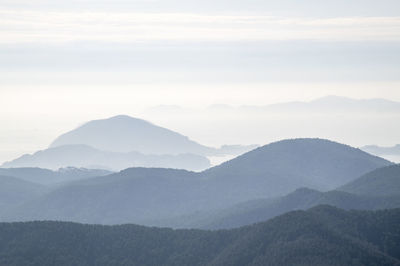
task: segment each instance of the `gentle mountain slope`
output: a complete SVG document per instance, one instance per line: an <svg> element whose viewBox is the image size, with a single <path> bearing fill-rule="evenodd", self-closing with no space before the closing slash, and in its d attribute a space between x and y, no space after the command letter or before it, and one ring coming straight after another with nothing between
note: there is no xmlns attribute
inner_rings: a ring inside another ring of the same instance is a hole
<svg viewBox="0 0 400 266"><path fill-rule="evenodd" d="M107 119L91 121L81 126L76 129L66 133L57 138L49 147L56 147L65 145L80 144L84 144L103 151L124 152L130 152L134 151L146 154L176 154L189 153L206 155L213 151L213 149L199 144L182 135L167 129L152 124L146 121L126 116L117 116Z"/></svg>
<svg viewBox="0 0 400 266"><path fill-rule="evenodd" d="M370 155L358 149L345 145L322 139L293 139L273 143L256 149L223 164L202 172L204 176L209 179L212 186L220 189L223 185L225 191L254 198L262 198L283 195L302 187L307 187L320 190L330 190L353 180L359 176L377 168L392 164L381 158Z"/></svg>
<svg viewBox="0 0 400 266"><path fill-rule="evenodd" d="M202 208L196 205L200 203L201 196L199 192L200 182L196 173L183 170L143 168L131 168L109 176L93 178L70 183L51 192L12 211L7 220L58 220L91 223L116 224L123 223L133 223L146 224L147 219L156 219L167 216L180 214L191 211L192 208Z"/></svg>
<svg viewBox="0 0 400 266"><path fill-rule="evenodd" d="M57 169L69 166L89 168L111 169L117 171L131 167L156 167L175 168L191 170L203 170L211 166L207 158L197 155L191 154L169 155L146 155L136 152L122 153L101 151L86 145L65 145L36 152L31 155L25 155L10 162L3 163L2 167L38 167L52 169Z"/></svg>
<svg viewBox="0 0 400 266"><path fill-rule="evenodd" d="M394 165L386 167L377 169L339 188L339 190L345 191L356 194L367 195L383 196L400 195L400 165Z"/></svg>
<svg viewBox="0 0 400 266"><path fill-rule="evenodd" d="M133 225L111 226L87 225L59 222L0 223L0 265L60 265L99 265L245 265L350 265L354 266L385 265L400 265L400 249L398 245L400 239L400 209L375 212L345 211L326 206L322 206L308 211L299 211L286 214L267 222L234 230L215 231L181 230L150 228Z"/></svg>
<svg viewBox="0 0 400 266"><path fill-rule="evenodd" d="M46 169L25 167L23 168L0 168L0 175L13 176L27 181L41 184L45 185L49 185L72 181L74 180L83 179L91 177L102 176L110 174L112 172L105 170L92 169L78 168L70 167L62 168L56 171Z"/></svg>
<svg viewBox="0 0 400 266"><path fill-rule="evenodd" d="M46 188L43 186L35 183L29 182L13 177L0 175L0 215L2 215L4 211L11 208L37 197L45 192Z"/></svg>

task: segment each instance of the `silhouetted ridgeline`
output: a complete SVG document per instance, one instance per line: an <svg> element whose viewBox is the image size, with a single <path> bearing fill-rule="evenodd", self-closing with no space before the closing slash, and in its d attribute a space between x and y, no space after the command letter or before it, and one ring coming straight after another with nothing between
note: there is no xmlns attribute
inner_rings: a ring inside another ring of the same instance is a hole
<svg viewBox="0 0 400 266"><path fill-rule="evenodd" d="M96 265L100 266L127 265L279 265L349 265L357 266L382 265L400 265L400 259L400 209L373 212L369 211L345 211L326 206L320 206L307 211L297 211L286 214L266 222L234 230L212 231L159 229L132 225L111 226L87 225L59 222L0 223L0 265L14 266L21 265L61 266L66 265Z"/></svg>

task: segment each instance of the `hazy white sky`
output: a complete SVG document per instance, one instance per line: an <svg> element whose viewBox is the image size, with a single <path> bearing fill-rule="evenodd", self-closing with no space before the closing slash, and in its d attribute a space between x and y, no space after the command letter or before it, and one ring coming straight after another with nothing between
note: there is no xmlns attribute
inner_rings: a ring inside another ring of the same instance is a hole
<svg viewBox="0 0 400 266"><path fill-rule="evenodd" d="M270 1L253 0L243 1L236 0L196 1L165 0L115 1L107 0L53 1L0 0L0 146L0 162L20 154L46 147L57 135L73 128L85 121L123 113L147 118L188 135L192 138L207 144L218 145L228 142L256 143L272 141L278 133L266 137L246 135L245 131L238 137L225 137L210 129L221 121L198 122L188 116L170 117L150 115L145 111L152 106L167 105L202 108L212 104L257 105L297 100L310 100L327 95L338 95L357 98L383 98L400 101L400 5L398 0L346 0L330 1L310 0L298 1L292 0ZM338 139L354 145L366 144L370 141L391 144L396 142L395 138L382 136L357 140L338 134ZM250 126L259 125L264 133L268 122L260 120Z"/></svg>

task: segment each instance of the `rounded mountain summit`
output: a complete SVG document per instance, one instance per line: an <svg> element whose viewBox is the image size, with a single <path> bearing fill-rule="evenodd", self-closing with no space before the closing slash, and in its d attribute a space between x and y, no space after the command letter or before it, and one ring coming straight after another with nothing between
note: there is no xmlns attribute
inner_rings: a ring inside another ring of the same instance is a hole
<svg viewBox="0 0 400 266"><path fill-rule="evenodd" d="M58 137L49 147L56 147L65 145L84 144L100 150L118 152L128 152L135 151L147 154L180 154L189 153L205 155L209 154L213 152L213 148L205 146L191 140L187 137L171 130L157 126L144 120L124 115L120 115L111 118L91 121L81 126Z"/></svg>

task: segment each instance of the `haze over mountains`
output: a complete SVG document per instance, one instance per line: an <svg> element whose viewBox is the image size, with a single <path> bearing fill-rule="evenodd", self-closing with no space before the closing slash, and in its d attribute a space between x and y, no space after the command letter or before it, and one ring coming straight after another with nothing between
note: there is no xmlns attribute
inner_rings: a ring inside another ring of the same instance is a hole
<svg viewBox="0 0 400 266"><path fill-rule="evenodd" d="M246 181L236 187L242 187L248 184L258 184L263 190L265 194L266 190L270 196L273 196L289 192L299 187L307 187L324 190L332 189L339 185L347 182L353 178L377 168L391 163L381 158L370 155L358 149L353 148L349 146L327 140L319 139L295 139L280 141L263 146L213 168L208 169L204 172L206 176L213 177L220 183L228 185L241 180L246 176ZM258 193L254 188L248 190L256 196L262 196L262 193Z"/></svg>
<svg viewBox="0 0 400 266"><path fill-rule="evenodd" d="M35 183L26 181L15 177L9 176L0 175L0 215L3 215L4 212L9 209L17 206L23 203L33 199L43 194L46 190L45 186Z"/></svg>
<svg viewBox="0 0 400 266"><path fill-rule="evenodd" d="M400 121L400 103L395 101L377 98L361 99L333 96L327 96L307 101L286 102L264 105L213 105L206 108L200 108L180 106L163 106L151 108L141 114L141 116L152 121L169 125L197 139L205 139L212 135L215 142L236 143L265 143L284 139L304 137L318 137L328 139L358 147L373 144L391 146L398 143L398 137L400 133L400 126L392 121ZM397 158L387 157L391 160L400 162ZM195 118L196 123L191 123L189 118ZM227 132L222 138L220 132ZM189 121L183 125L182 121ZM348 130L338 130L344 128Z"/></svg>
<svg viewBox="0 0 400 266"><path fill-rule="evenodd" d="M377 169L356 179L345 185L328 192L322 192L306 188L301 188L287 195L281 197L255 200L241 203L229 208L213 213L203 214L203 217L196 216L186 217L187 226L191 226L210 229L229 228L238 227L264 221L276 216L290 211L299 210L306 210L315 206L322 205L329 205L348 210L354 209L363 210L370 210L400 208L400 165L393 165Z"/></svg>
<svg viewBox="0 0 400 266"><path fill-rule="evenodd" d="M127 152L119 152L101 151L86 145L78 144L70 144L56 147L37 152L31 155L25 155L10 162L3 163L2 167L38 167L52 169L57 169L68 166L91 168L107 169L116 171L136 166L147 167L159 167L198 170L202 170L211 166L210 162L207 158L200 155L192 154L186 154L168 155L170 154L158 155L152 154L146 155L135 151Z"/></svg>
<svg viewBox="0 0 400 266"><path fill-rule="evenodd" d="M147 154L180 154L184 153L205 154L211 153L212 149L199 144L182 135L167 129L156 126L146 121L140 119L136 119L128 116L118 116L108 119L91 121L78 128L64 134L59 137L50 144L50 148L64 145L85 144L101 150L117 152L128 152L135 151Z"/></svg>
<svg viewBox="0 0 400 266"><path fill-rule="evenodd" d="M400 266L400 164L400 71L400 0L60 0L0 0L0 266L311 266Z"/></svg>
<svg viewBox="0 0 400 266"><path fill-rule="evenodd" d="M91 121L57 138L48 149L3 164L0 174L25 180L27 184L15 181L7 183L9 200L4 203L1 221L57 220L89 223L112 224L131 223L172 227L227 228L263 221L292 210L306 209L323 203L346 209L376 209L400 207L397 188L398 172L391 162L347 145L323 139L303 138L278 141L252 150L217 166L209 168L210 162L205 156L214 155L239 154L255 146L227 145L218 149L202 145L178 133L129 116L118 116L107 119ZM361 101L358 107L353 100L345 101L341 98L327 97L308 104L295 103L279 106L270 106L265 109L284 110L292 112L315 111L323 106L327 111L350 108L357 112L368 106L379 111L379 106L389 106L393 109L393 104L379 100ZM376 184L369 188L381 192L380 194L361 194L345 188L360 186L351 184ZM18 193L25 187L29 188L34 183L45 185L39 194L34 188L32 193L27 193L24 200L18 200ZM105 170L90 170L90 168L119 170L126 169L116 173ZM356 179L368 173L373 177ZM31 167L59 169L55 171ZM198 170L193 172L179 169ZM252 108L242 107L253 112ZM227 108L223 106L214 108Z"/></svg>
<svg viewBox="0 0 400 266"><path fill-rule="evenodd" d="M224 104L217 104L209 106L204 110L214 111L217 114L229 111L237 113L242 112L257 114L264 113L273 113L277 114L282 113L305 113L309 114L334 113L345 113L349 115L354 114L400 114L400 102L393 101L379 98L359 99L331 95L329 96L322 97L309 101L296 101L262 105L244 105L236 106ZM161 112L171 115L183 114L187 112L193 113L197 109L186 109L185 107L177 106L167 106L163 105L150 108L144 113L153 114L161 114Z"/></svg>
<svg viewBox="0 0 400 266"><path fill-rule="evenodd" d="M255 199L282 196L302 187L325 190L330 190L349 182L370 171L383 166L392 165L389 161L368 154L360 150L342 144L320 139L296 139L282 141L263 146L227 162L199 173L170 169L132 168L107 176L77 181L55 189L49 193L13 209L5 216L5 220L60 220L93 223L115 224L124 223L155 224L163 226L167 221L180 216L226 208L235 204Z"/></svg>
<svg viewBox="0 0 400 266"><path fill-rule="evenodd" d="M400 131L398 124L392 122L400 119L400 103L384 99L356 99L334 96L328 96L309 101L287 102L265 105L215 105L204 108L193 106L166 105L145 109L139 109L132 113L148 121L152 121L155 128L148 127L158 131L160 124L168 132L167 128L184 134L177 134L183 136L179 153L192 153L199 150L201 156L211 156L225 154L239 155L256 147L254 146L242 147L234 152L211 147L227 144L263 144L282 139L304 137L317 137L334 140L341 143L346 143L356 147L362 147L366 145L375 144L390 146L397 144ZM37 144L33 145L31 141L23 141L23 129L12 131L20 141L17 147L13 147L11 142L4 143L4 151L0 153L0 158L14 159L27 151L44 150L61 132L55 132L50 129L46 131L47 137L39 137L36 132L32 132L33 136L37 140ZM121 142L130 136L122 136L124 131L119 132L109 129L118 122L104 119L93 123L99 130L100 138L106 139L112 143L119 141L115 139L108 140L107 135L111 138L113 134L120 134ZM88 115L87 118L78 119L74 118L73 122L47 121L58 128L63 128L67 131L83 121L92 119L99 116ZM109 144L100 144L97 148L84 141L83 135L82 140L78 142L70 140L70 143L87 145L102 151L113 151L104 148ZM142 120L127 119L130 129L147 123ZM373 153L399 163L399 156ZM196 148L189 148L186 144L191 143L191 139L197 141ZM148 156L148 149L138 150L124 150L140 152ZM45 130L48 126L37 122L36 126ZM143 130L139 130L131 135L138 137ZM106 131L100 124L110 124ZM165 148L160 147L159 152L165 155ZM18 155L21 145L25 151ZM133 144L134 140L129 140L125 143ZM7 150L15 150L7 156ZM35 127L27 123L26 128ZM151 148L154 153L154 145L150 143ZM349 130L338 130L338 128L346 128ZM93 142L99 137L93 136ZM121 149L114 147L116 152ZM185 136L191 136L185 140ZM385 139L381 137L384 133Z"/></svg>
<svg viewBox="0 0 400 266"><path fill-rule="evenodd" d="M237 155L254 148L256 145L243 146L239 145L225 145L218 149L201 145L178 133L152 124L146 121L121 115L106 119L91 121L75 129L60 136L53 141L48 149L29 155L24 155L10 162L3 163L2 167L37 167L55 169L71 166L78 167L120 170L132 167L159 167L195 170L203 170L211 166L210 162L205 156Z"/></svg>
<svg viewBox="0 0 400 266"><path fill-rule="evenodd" d="M60 137L48 149L14 160L10 165L27 164L59 167L68 164L76 167L61 168L57 171L33 167L0 168L0 265L26 265L25 256L29 253L29 261L43 265L67 265L73 260L77 265L91 263L98 265L204 265L296 265L300 262L306 265L370 265L399 265L398 248L398 211L400 207L400 166L356 148L325 139L311 138L287 139L261 146L219 165L208 168L209 162L204 156L193 154L146 154L122 151L127 147L140 147L141 139L151 147L153 138L160 134L165 136L164 141L170 141L184 149L217 155L242 151L250 146L226 146L216 149L198 144L179 134L130 117L120 116L104 120L89 122L89 131L83 126ZM133 167L115 173L105 170L78 168L87 165L102 168L106 165L123 168L133 164L164 164L176 168L197 167L202 160L205 170L196 172L179 169ZM187 229L194 228L211 230L230 229L221 231L181 230L162 229L120 224L130 224ZM87 144L78 144L86 141L93 146L104 141L104 148L120 151L102 151ZM110 121L113 130L105 134L95 134L106 129ZM159 150L171 152L174 146L165 145ZM89 224L116 225L110 226L72 224L67 221ZM124 124L130 124L133 128L124 128ZM356 209L365 211L344 211Z"/></svg>
<svg viewBox="0 0 400 266"><path fill-rule="evenodd" d="M361 149L371 154L385 158L392 161L400 163L400 143L396 145L391 147L383 147L376 145L369 145L361 147Z"/></svg>
<svg viewBox="0 0 400 266"><path fill-rule="evenodd" d="M354 113L359 113L363 114L368 113L400 113L400 103L398 102L385 99L356 99L331 95L315 99L307 102L301 101L297 101L272 104L262 106L250 105L244 105L237 107L226 105L216 105L209 107L215 109L235 110L266 112L277 112L290 113L294 112L319 113L345 113L349 114Z"/></svg>

